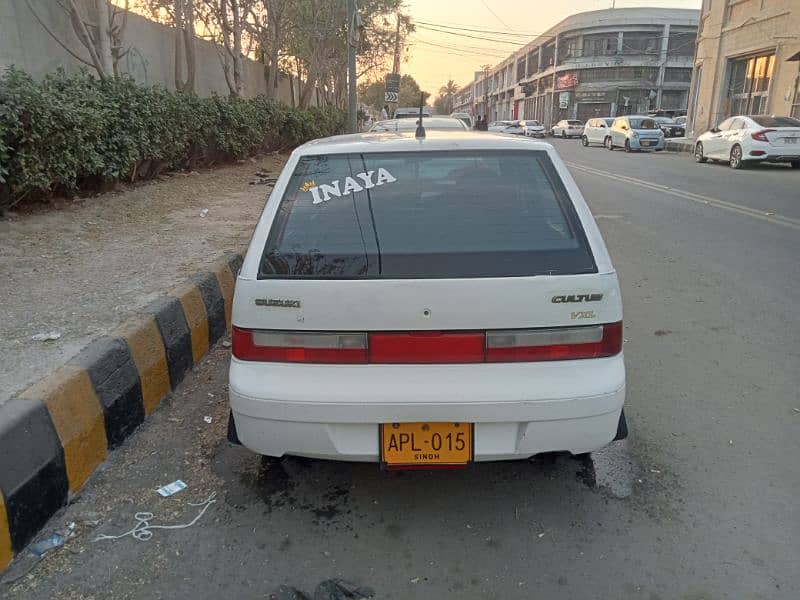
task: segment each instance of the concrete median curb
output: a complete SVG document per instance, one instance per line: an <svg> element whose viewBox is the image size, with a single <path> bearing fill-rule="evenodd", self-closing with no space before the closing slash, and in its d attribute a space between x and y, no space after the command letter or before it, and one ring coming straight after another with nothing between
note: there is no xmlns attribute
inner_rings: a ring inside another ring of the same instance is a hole
<svg viewBox="0 0 800 600"><path fill-rule="evenodd" d="M230 328L234 283L242 261L241 254L231 254L212 266L210 271L199 273L131 318L106 336L94 341L67 363L0 407L0 573L21 552L53 515L68 503L70 496L78 492L111 450L120 445L182 380L186 374Z"/></svg>
<svg viewBox="0 0 800 600"><path fill-rule="evenodd" d="M665 143L665 148L667 151L678 152L684 152L691 153L693 150L694 142L690 139L667 139Z"/></svg>

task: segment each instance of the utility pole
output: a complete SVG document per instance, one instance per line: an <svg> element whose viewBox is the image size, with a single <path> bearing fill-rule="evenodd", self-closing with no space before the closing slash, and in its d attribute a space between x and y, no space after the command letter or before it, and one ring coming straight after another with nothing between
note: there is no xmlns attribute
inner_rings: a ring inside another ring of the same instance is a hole
<svg viewBox="0 0 800 600"><path fill-rule="evenodd" d="M347 25L348 40L348 129L350 133L357 133L357 104L356 81L356 46L358 39L358 27L356 11L356 0L347 0L348 27Z"/></svg>
<svg viewBox="0 0 800 600"><path fill-rule="evenodd" d="M400 52L401 48L400 43L400 36L401 18L399 10L397 13L397 18L396 33L394 55L394 59L392 73L399 74L400 64Z"/></svg>
<svg viewBox="0 0 800 600"><path fill-rule="evenodd" d="M484 119L487 119L489 115L489 107L488 103L489 93L488 87L489 77L489 70L492 66L488 64L483 64L484 80Z"/></svg>

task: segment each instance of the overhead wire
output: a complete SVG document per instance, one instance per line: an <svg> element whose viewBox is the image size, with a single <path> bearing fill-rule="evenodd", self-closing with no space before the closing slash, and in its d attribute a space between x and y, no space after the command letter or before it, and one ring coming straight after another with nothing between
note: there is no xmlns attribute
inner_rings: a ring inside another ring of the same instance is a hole
<svg viewBox="0 0 800 600"><path fill-rule="evenodd" d="M520 41L490 38L452 31L445 30L440 28L427 26L419 24L415 26L420 29L442 33L454 36L481 40L486 41L490 41L498 43L509 44L517 46L521 45Z"/></svg>
<svg viewBox="0 0 800 600"><path fill-rule="evenodd" d="M489 7L485 0L481 0L481 1L484 6L502 25L507 28L511 28Z"/></svg>
<svg viewBox="0 0 800 600"><path fill-rule="evenodd" d="M485 54L497 57L503 57L507 56L507 51L504 49L480 47L481 46L461 45L454 45L442 44L418 37L411 43L419 43L429 46L433 46L450 50L472 54Z"/></svg>
<svg viewBox="0 0 800 600"><path fill-rule="evenodd" d="M545 32L520 32L512 30L502 31L470 27L452 26L444 24L419 20L415 20L414 23L435 27L452 30L473 32L474 33L486 33L494 35L503 35L513 37L530 37L544 34Z"/></svg>

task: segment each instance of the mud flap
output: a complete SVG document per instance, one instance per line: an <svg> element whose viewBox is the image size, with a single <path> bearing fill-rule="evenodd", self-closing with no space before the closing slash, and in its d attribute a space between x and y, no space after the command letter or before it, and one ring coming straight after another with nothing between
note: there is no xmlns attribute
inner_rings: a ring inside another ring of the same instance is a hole
<svg viewBox="0 0 800 600"><path fill-rule="evenodd" d="M228 428L227 433L227 438L230 443L238 445L241 445L236 428L235 422L233 416L232 411L230 411L229 416Z"/></svg>
<svg viewBox="0 0 800 600"><path fill-rule="evenodd" d="M624 408L621 412L616 435L613 441L616 441L626 439L628 435L628 428L624 412ZM230 433L229 436L230 439Z"/></svg>

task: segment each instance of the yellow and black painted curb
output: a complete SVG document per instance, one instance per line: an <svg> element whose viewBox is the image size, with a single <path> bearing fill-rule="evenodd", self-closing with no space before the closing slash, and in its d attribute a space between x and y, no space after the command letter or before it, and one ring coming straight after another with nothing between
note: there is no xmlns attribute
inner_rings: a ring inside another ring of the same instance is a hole
<svg viewBox="0 0 800 600"><path fill-rule="evenodd" d="M0 573L9 564L15 554L20 553L53 515L67 503L71 495L78 492L111 450L120 445L182 380L186 374L230 328L235 278L243 261L240 254L230 254L214 265L211 271L200 273L149 306L108 335L93 342L66 364L0 407Z"/></svg>

